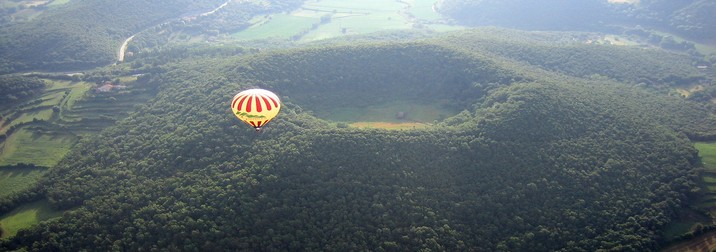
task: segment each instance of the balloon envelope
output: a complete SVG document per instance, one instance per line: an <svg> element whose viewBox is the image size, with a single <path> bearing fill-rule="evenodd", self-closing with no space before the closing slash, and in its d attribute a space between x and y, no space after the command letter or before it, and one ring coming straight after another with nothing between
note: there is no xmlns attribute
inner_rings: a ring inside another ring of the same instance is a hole
<svg viewBox="0 0 716 252"><path fill-rule="evenodd" d="M234 96L231 103L231 107L234 114L237 118L252 126L258 131L279 113L281 106L278 96L270 91L262 89L248 89L240 92Z"/></svg>

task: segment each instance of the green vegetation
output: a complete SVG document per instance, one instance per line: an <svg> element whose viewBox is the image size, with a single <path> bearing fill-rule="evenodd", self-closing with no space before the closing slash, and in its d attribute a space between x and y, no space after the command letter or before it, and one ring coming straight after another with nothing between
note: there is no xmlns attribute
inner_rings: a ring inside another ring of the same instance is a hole
<svg viewBox="0 0 716 252"><path fill-rule="evenodd" d="M0 76L0 203L1 251L127 251L150 250L211 251L356 251L360 250L393 251L649 251L703 234L710 240L716 204L716 110L712 68L716 60L708 44L716 34L710 13L716 6L711 0L649 0L637 5L612 5L605 2L421 0L382 1L290 0L212 1L169 0L165 1L50 1L29 8L26 1L0 1L0 73L14 73ZM238 90L256 87L274 90L285 103L281 114L258 134L235 119L225 103ZM454 23L590 32L532 32L486 28L437 35L433 32L465 28ZM113 65L119 44L131 35L126 61ZM51 209L75 209L54 221L39 223L62 213ZM59 73L108 65L76 74ZM35 69L58 73L18 73Z"/></svg>
<svg viewBox="0 0 716 252"><path fill-rule="evenodd" d="M0 40L0 73L9 73L33 69L52 70L63 70L94 67L111 63L115 60L116 51L124 39L157 23L178 18L184 13L214 8L225 1L219 0L203 1L199 2L186 0L156 1L141 1L135 0L119 2L108 0L98 1L72 1L62 4L62 8L53 8L26 22L14 23L0 28L0 32L4 35Z"/></svg>
<svg viewBox="0 0 716 252"><path fill-rule="evenodd" d="M548 41L553 37L568 37L573 33L549 34L486 29L403 43L364 43L348 45L320 45L224 57L176 50L157 55L152 74L136 81L157 90L157 95L111 128L80 142L37 185L52 207L74 210L55 221L38 224L0 243L0 250L142 250L154 247L181 250L355 250L538 251L657 250L663 241L662 231L694 193L698 154L687 137L716 138L716 122L708 105L666 95L656 86L638 85L640 77L670 85L669 73L675 81L704 78L687 71L689 60L666 53L593 45L561 47L547 43L503 43L508 36ZM253 86L274 90L285 103L281 113L260 135L234 118L225 104L237 91ZM437 126L404 130L349 127L350 119L396 121L394 111L406 105L418 110L410 115L436 121ZM589 54L591 48L621 58L583 57L574 61L571 56ZM647 59L647 55L664 56L658 60L644 60L636 71L628 58ZM110 94L96 93L72 106L90 109L82 104ZM578 67L561 63L558 59L581 63ZM510 52L521 45L519 53Z"/></svg>
<svg viewBox="0 0 716 252"><path fill-rule="evenodd" d="M5 166L0 168L0 197L7 197L12 195L29 189L37 183L47 170L47 168L16 167L9 167Z"/></svg>
<svg viewBox="0 0 716 252"><path fill-rule="evenodd" d="M355 2L335 0L325 0L321 1L306 1L300 8L288 14L268 15L252 19L253 26L232 35L237 38L243 40L275 38L280 38L306 42L319 40L349 35L364 34L381 31L393 30L428 29L440 30L453 29L460 29L455 27L447 28L441 24L441 16L432 10L433 2L425 0L405 1L392 1L376 0Z"/></svg>
<svg viewBox="0 0 716 252"><path fill-rule="evenodd" d="M43 79L42 84L47 83L42 93L27 102L5 109L0 132L4 136L0 144L0 166L20 164L32 164L45 167L53 167L66 154L79 139L80 135L95 134L115 121L127 115L134 105L142 103L152 97L154 93L151 87L143 85L136 77L116 78L123 82L118 84L125 84L124 89L101 93L89 90L95 85L87 82L51 79Z"/></svg>
<svg viewBox="0 0 716 252"><path fill-rule="evenodd" d="M431 124L436 120L441 120L456 114L458 112L445 108L444 104L438 103L427 104L413 103L409 101L396 101L383 104L370 105L365 107L334 107L316 108L316 116L333 121L348 122L354 123L359 122L389 122L393 123L408 122L415 122L425 124Z"/></svg>
<svg viewBox="0 0 716 252"><path fill-rule="evenodd" d="M319 19L308 17L302 17L283 14L279 14L266 18L262 18L259 20L254 20L256 24L240 32L233 34L234 37L241 40L249 40L275 38L289 39L294 35L311 28L311 25L319 21Z"/></svg>
<svg viewBox="0 0 716 252"><path fill-rule="evenodd" d="M704 170L701 174L702 183L701 187L703 191L702 196L699 202L694 204L701 207L713 215L716 215L716 191L716 143L710 142L696 142L695 146L699 152L699 156L701 160ZM703 224L711 224L712 221Z"/></svg>
<svg viewBox="0 0 716 252"><path fill-rule="evenodd" d="M60 6L66 4L70 2L70 0L52 0L48 5L48 7L53 7Z"/></svg>
<svg viewBox="0 0 716 252"><path fill-rule="evenodd" d="M710 142L711 143L698 142L694 145L699 151L699 156L700 156L704 166L708 171L712 171L712 170L716 172L716 143Z"/></svg>
<svg viewBox="0 0 716 252"><path fill-rule="evenodd" d="M0 79L0 92L2 96L0 100L0 112L13 105L14 104L25 102L29 98L41 92L45 87L45 83L37 78L28 78L9 76L2 76Z"/></svg>
<svg viewBox="0 0 716 252"><path fill-rule="evenodd" d="M0 227L2 230L2 238L12 237L21 229L27 228L40 223L43 221L62 216L63 211L56 211L51 209L49 204L46 200L29 203L24 205L7 214L0 216Z"/></svg>
<svg viewBox="0 0 716 252"><path fill-rule="evenodd" d="M58 133L48 134L27 129L20 129L11 134L3 144L2 152L0 152L0 166L15 165L21 163L29 163L45 167L53 167L69 151L77 140L77 136L70 134L62 134Z"/></svg>
<svg viewBox="0 0 716 252"><path fill-rule="evenodd" d="M695 146L699 153L699 157L702 163L703 170L700 172L699 195L691 200L689 208L685 208L680 210L677 218L665 228L664 233L665 238L672 241L666 251L696 251L716 246L712 239L714 238L714 233L710 232L714 227L714 220L713 218L716 214L716 143L710 142L696 142ZM699 243L700 248L694 249Z"/></svg>

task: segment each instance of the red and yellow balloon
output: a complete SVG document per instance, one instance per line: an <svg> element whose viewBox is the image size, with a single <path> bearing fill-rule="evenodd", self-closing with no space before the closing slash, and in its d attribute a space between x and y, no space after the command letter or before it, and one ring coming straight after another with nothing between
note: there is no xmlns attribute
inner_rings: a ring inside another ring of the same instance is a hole
<svg viewBox="0 0 716 252"><path fill-rule="evenodd" d="M248 89L240 92L234 96L231 103L231 107L234 114L237 118L253 127L258 131L277 115L279 112L281 107L281 103L277 95L270 91L262 89Z"/></svg>

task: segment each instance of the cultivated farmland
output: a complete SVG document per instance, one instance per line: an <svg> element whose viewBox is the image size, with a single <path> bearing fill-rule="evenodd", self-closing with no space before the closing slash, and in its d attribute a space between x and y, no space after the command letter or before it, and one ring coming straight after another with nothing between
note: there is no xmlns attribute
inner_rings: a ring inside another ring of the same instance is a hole
<svg viewBox="0 0 716 252"><path fill-rule="evenodd" d="M434 1L430 0L415 0L395 1L373 0L355 2L335 0L308 1L300 8L288 14L276 14L257 17L252 20L253 25L246 29L233 35L236 39L243 40L268 39L290 39L295 41L306 42L348 35L361 34L390 30L397 30L416 29L440 31L458 29L462 28L455 26L447 26L439 14L434 11L433 7Z"/></svg>

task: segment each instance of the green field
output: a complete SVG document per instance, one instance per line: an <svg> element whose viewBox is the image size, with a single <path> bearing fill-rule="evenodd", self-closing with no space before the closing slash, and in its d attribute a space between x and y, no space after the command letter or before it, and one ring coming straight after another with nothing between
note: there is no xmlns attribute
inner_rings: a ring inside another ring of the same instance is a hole
<svg viewBox="0 0 716 252"><path fill-rule="evenodd" d="M336 37L345 35L362 34L388 30L429 29L440 31L462 29L462 27L449 26L440 23L442 17L432 10L433 0L407 0L402 2L382 0L348 1L340 0L321 0L319 1L308 1L299 9L291 13L257 17L252 20L253 25L245 30L234 34L233 37L240 40L249 40L275 38L284 39L289 39L295 36L300 37L299 41L306 42ZM321 23L321 17L330 17L330 21Z"/></svg>
<svg viewBox="0 0 716 252"><path fill-rule="evenodd" d="M69 150L78 138L72 133L56 133L63 130L51 133L30 130L26 126L22 126L10 135L0 145L0 166L14 165L20 163L34 164L40 166L50 167L55 165ZM34 101L13 108L9 113L13 115L14 119L1 129L0 133L5 133L10 127L30 123L36 120L47 122L53 121L54 116L53 107L60 107L60 113L69 110L94 84L83 82L58 81L45 79L48 86Z"/></svg>
<svg viewBox="0 0 716 252"><path fill-rule="evenodd" d="M4 133L12 126L30 122L34 120L49 121L53 116L52 106L62 107L64 111L70 109L77 100L82 98L85 93L91 88L93 84L84 82L57 81L49 80L45 80L48 86L43 93L34 100L28 103L30 105L23 105L13 108L11 112L3 112L9 115L14 115L14 119L0 129L0 133Z"/></svg>
<svg viewBox="0 0 716 252"><path fill-rule="evenodd" d="M440 120L455 115L458 111L447 109L439 103L427 104L420 104L407 101L396 101L391 103L379 104L363 107L334 107L316 108L315 114L319 117L333 121L344 122L354 127L369 128L400 129L422 128L430 126L436 120ZM400 120L395 116L400 112L403 112L406 117Z"/></svg>
<svg viewBox="0 0 716 252"><path fill-rule="evenodd" d="M716 170L716 143L708 143L698 142L694 144L696 148L699 152L699 156L700 156L704 166L707 170Z"/></svg>
<svg viewBox="0 0 716 252"><path fill-rule="evenodd" d="M119 78L122 85L127 85L126 89L102 93L97 93L89 91L96 85L88 82L74 82L70 81L45 79L48 87L32 101L19 105L3 112L10 121L0 129L0 133L4 133L13 126L19 125L18 129L8 136L6 140L0 143L0 166L14 165L19 163L34 164L38 166L52 167L68 152L81 135L97 133L104 128L113 124L115 120L123 117L137 104L150 99L154 94L144 86L135 84L138 77L132 76L128 76ZM35 119L44 122L32 124ZM52 108L60 110L55 112Z"/></svg>
<svg viewBox="0 0 716 252"><path fill-rule="evenodd" d="M50 7L53 7L63 5L69 2L71 0L55 0L51 2L46 6Z"/></svg>
<svg viewBox="0 0 716 252"><path fill-rule="evenodd" d="M709 143L699 142L694 144L699 152L700 157L704 168L704 172L702 172L702 190L704 190L704 195L698 205L716 214L716 197L716 143L712 142Z"/></svg>
<svg viewBox="0 0 716 252"><path fill-rule="evenodd" d="M701 180L700 185L702 192L701 196L690 204L716 215L716 142L696 142L695 146L699 153L704 170L701 174ZM700 222L704 225L710 225L714 222L707 216L697 213L692 210L685 208L680 211L678 218L667 226L664 230L664 235L667 239L671 239L688 232L693 225Z"/></svg>
<svg viewBox="0 0 716 252"><path fill-rule="evenodd" d="M704 195L698 205L708 209L716 214L716 209L714 209L716 201L716 143L710 142L712 143L697 142L695 146L699 152L700 157L705 171L701 173L702 181L701 186L704 191Z"/></svg>
<svg viewBox="0 0 716 252"><path fill-rule="evenodd" d="M10 237L16 234L18 230L32 226L41 222L47 220L61 216L63 212L52 210L46 200L42 200L27 204L26 204L0 217L0 227L3 231L2 238Z"/></svg>
<svg viewBox="0 0 716 252"><path fill-rule="evenodd" d="M310 29L314 23L319 22L319 18L304 17L282 14L268 16L270 18L262 18L254 19L255 24L243 31L233 34L234 37L240 40L248 40L271 39L273 38L278 39L288 39L304 30Z"/></svg>
<svg viewBox="0 0 716 252"><path fill-rule="evenodd" d="M411 5L408 11L417 18L420 19L430 21L437 21L442 19L441 15L433 10L432 6L438 2L434 0L413 0L409 1Z"/></svg>
<svg viewBox="0 0 716 252"><path fill-rule="evenodd" d="M48 169L42 168L26 168L4 167L0 167L0 197L3 197L11 195L15 193L23 191L32 187L45 172Z"/></svg>
<svg viewBox="0 0 716 252"><path fill-rule="evenodd" d="M2 153L0 153L0 166L15 165L19 163L31 163L39 166L52 167L68 152L77 140L77 137L72 135L56 133L52 134L44 134L23 128L15 132L2 144L3 148Z"/></svg>

